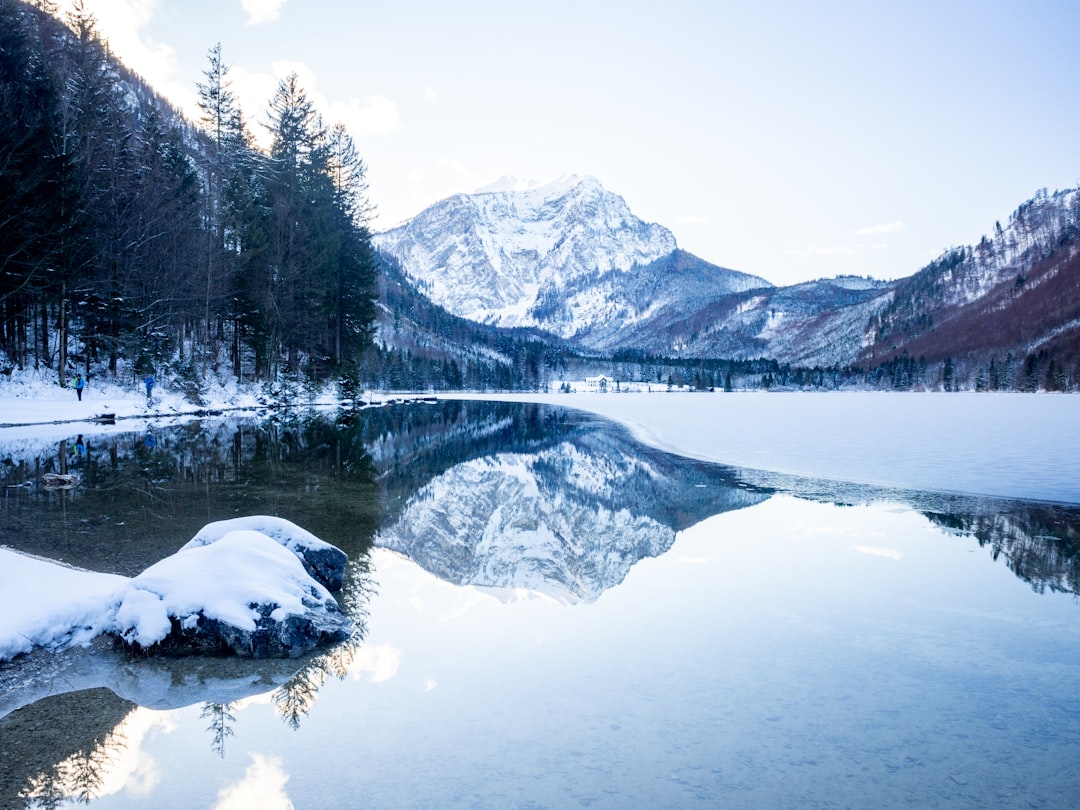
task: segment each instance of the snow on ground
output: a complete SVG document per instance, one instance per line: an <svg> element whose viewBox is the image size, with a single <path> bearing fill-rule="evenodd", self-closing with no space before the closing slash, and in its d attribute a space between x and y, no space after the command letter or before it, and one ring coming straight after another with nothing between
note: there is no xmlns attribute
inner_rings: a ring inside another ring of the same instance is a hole
<svg viewBox="0 0 1080 810"><path fill-rule="evenodd" d="M105 616L119 604L120 595L129 583L128 578L116 575L87 572L35 557L0 548L0 661L8 660L37 646L52 647L86 643L100 633Z"/></svg>
<svg viewBox="0 0 1080 810"><path fill-rule="evenodd" d="M148 401L141 383L123 385L94 378L90 380L80 402L73 387L60 388L55 381L55 372L30 372L15 372L0 385L0 446L8 457L28 457L54 449L57 442L64 438L73 442L76 435L99 436L161 427L196 418L210 411L238 411L263 409L274 403L273 394L251 385L240 385L233 379L209 380L202 395L202 404L192 403L166 381L155 384L152 400ZM293 402L281 404L301 404L322 407L338 405L339 401L329 390L299 403ZM94 420L104 414L114 415L116 423L104 424Z"/></svg>
<svg viewBox="0 0 1080 810"><path fill-rule="evenodd" d="M200 406L187 401L181 392L161 380L156 381L152 398L149 402L142 384L133 381L125 385L99 377L89 379L80 402L70 380L67 389L57 386L54 371L30 372L16 372L0 386L0 426L33 425L91 420L102 414L113 414L118 418L149 416L174 416L209 409L259 407L260 403L251 390L246 390L232 382L213 383L204 398L205 404Z"/></svg>

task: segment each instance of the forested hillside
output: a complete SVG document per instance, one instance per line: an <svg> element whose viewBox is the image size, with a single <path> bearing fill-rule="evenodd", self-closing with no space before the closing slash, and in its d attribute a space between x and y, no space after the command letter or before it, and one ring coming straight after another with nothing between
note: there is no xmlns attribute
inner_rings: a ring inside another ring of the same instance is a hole
<svg viewBox="0 0 1080 810"><path fill-rule="evenodd" d="M198 85L203 119L191 125L111 55L98 36L94 19L79 2L65 21L57 20L50 0L0 2L0 366L53 369L61 385L76 370L125 374L168 365L174 373L228 370L247 381L283 374L350 374L370 340L375 311L375 263L368 230L365 166L343 126L326 126L293 75L280 83L265 116L273 138L268 152L256 147L232 92L220 46L211 49L204 81Z"/></svg>
<svg viewBox="0 0 1080 810"><path fill-rule="evenodd" d="M873 339L860 354L859 363L893 369L899 385L905 379L917 384L923 377L920 368L937 367L943 389L1073 391L1080 383L1080 190L1049 193L1043 190L1017 208L1004 226L996 222L993 232L974 246L954 248L912 276L898 282L892 302L870 321Z"/></svg>

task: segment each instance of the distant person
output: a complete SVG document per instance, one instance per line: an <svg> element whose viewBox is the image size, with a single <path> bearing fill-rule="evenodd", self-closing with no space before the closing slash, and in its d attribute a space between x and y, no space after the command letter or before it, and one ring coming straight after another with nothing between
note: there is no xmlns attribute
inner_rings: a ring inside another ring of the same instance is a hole
<svg viewBox="0 0 1080 810"><path fill-rule="evenodd" d="M79 434L76 439L74 446L74 450L76 458L84 458L86 455L86 445L82 434Z"/></svg>
<svg viewBox="0 0 1080 810"><path fill-rule="evenodd" d="M150 401L152 393L153 388L155 384L154 378L152 374L148 374L143 381L146 389L146 396L148 401Z"/></svg>
<svg viewBox="0 0 1080 810"><path fill-rule="evenodd" d="M78 374L75 379L74 384L78 399L78 401L81 401L83 390L85 386L85 381L82 375Z"/></svg>
<svg viewBox="0 0 1080 810"><path fill-rule="evenodd" d="M146 449L152 449L156 444L156 438L152 432L148 430L145 436L144 442Z"/></svg>

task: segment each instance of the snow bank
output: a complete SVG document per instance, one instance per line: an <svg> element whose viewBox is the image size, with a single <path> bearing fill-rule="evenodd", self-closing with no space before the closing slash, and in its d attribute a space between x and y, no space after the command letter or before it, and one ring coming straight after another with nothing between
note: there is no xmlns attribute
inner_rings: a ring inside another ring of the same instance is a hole
<svg viewBox="0 0 1080 810"><path fill-rule="evenodd" d="M56 648L72 644L85 644L103 631L129 583L126 577L84 571L9 550L0 548L0 661L6 661L35 647Z"/></svg>
<svg viewBox="0 0 1080 810"><path fill-rule="evenodd" d="M169 640L170 650L225 651L216 638L224 637L227 650L242 655L298 655L326 642L347 638L353 627L328 590L309 575L299 557L288 549L288 544L251 528L225 532L212 543L186 547L132 578L75 569L7 549L0 549L0 662L35 648L57 649L72 645L85 645L96 636L107 632L138 648L149 648ZM332 547L297 527L300 543ZM278 526L279 536L289 541L286 527ZM215 641L204 642L208 634L214 634ZM273 527L275 518L262 518Z"/></svg>

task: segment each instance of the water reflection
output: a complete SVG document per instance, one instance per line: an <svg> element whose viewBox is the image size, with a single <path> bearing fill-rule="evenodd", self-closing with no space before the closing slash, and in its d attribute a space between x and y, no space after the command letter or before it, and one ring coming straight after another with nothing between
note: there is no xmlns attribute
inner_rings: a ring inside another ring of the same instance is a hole
<svg viewBox="0 0 1080 810"><path fill-rule="evenodd" d="M893 489L801 478L759 471L742 470L739 475L746 484L772 492L792 495L809 500L840 505L872 504L881 502L902 504L923 515L932 523L948 533L974 537L993 559L1003 562L1017 577L1026 582L1038 593L1056 592L1080 595L1080 505L1039 502Z"/></svg>
<svg viewBox="0 0 1080 810"><path fill-rule="evenodd" d="M622 581L632 566L644 558L659 556L671 547L677 532L709 516L759 503L770 496L766 491L746 486L733 469L685 460L643 447L621 431L595 422L575 425L543 447L521 452L501 451L457 464L416 490L396 517L376 534L375 544L401 552L438 577L451 583L499 589L507 598L518 588L567 602L590 602Z"/></svg>
<svg viewBox="0 0 1080 810"><path fill-rule="evenodd" d="M1035 591L1080 594L1080 508L874 488L790 477L687 460L642 446L621 429L594 417L543 406L502 403L448 402L258 419L225 420L117 434L86 435L85 454L73 459L67 440L44 448L2 448L5 491L0 508L0 543L96 570L132 575L174 551L207 522L256 512L283 516L346 550L351 560L341 599L359 631L349 642L304 661L198 660L134 660L100 647L51 655L40 653L0 666L0 749L20 754L1 760L0 806L54 806L66 797L82 800L101 794L103 775L126 750L125 726L137 706L163 711L198 705L207 748L225 760L245 700L267 700L287 727L301 729L327 683L346 679L366 652L367 610L378 584L368 556L374 543L405 556L444 582L485 588L508 601L524 590L563 602L591 604L624 581L636 563L668 552L679 533L714 516L751 507L782 493L807 501L845 505L885 502L916 511L947 532L970 536ZM20 486L51 472L78 473L80 485L62 490Z"/></svg>

